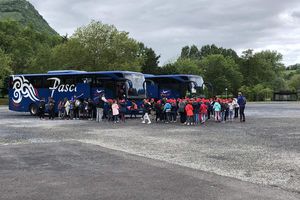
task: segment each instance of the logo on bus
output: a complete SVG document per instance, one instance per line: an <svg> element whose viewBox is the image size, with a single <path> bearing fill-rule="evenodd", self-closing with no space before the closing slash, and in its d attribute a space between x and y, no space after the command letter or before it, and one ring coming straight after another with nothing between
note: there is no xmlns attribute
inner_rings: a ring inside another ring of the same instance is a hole
<svg viewBox="0 0 300 200"><path fill-rule="evenodd" d="M160 93L161 97L167 97L171 95L171 90L162 90Z"/></svg>
<svg viewBox="0 0 300 200"><path fill-rule="evenodd" d="M53 97L55 91L57 90L59 92L76 92L77 90L75 84L70 84L72 85L66 84L61 84L60 85L61 81L59 78L53 77L54 78L49 78L46 80L54 80L53 86L48 88L52 91L51 93L51 97Z"/></svg>
<svg viewBox="0 0 300 200"><path fill-rule="evenodd" d="M23 76L13 76L13 90L14 90L12 99L14 103L18 104L22 101L23 97L25 98L29 98L33 101L39 101L36 90L34 88L30 82Z"/></svg>

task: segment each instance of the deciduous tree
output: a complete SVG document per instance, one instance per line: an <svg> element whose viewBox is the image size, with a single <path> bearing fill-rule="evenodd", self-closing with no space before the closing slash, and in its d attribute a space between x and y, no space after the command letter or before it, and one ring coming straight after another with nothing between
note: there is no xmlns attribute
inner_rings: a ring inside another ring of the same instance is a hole
<svg viewBox="0 0 300 200"><path fill-rule="evenodd" d="M0 88L3 88L5 84L4 83L4 82L8 76L12 74L11 63L12 63L11 59L8 55L7 56L1 48L0 50Z"/></svg>

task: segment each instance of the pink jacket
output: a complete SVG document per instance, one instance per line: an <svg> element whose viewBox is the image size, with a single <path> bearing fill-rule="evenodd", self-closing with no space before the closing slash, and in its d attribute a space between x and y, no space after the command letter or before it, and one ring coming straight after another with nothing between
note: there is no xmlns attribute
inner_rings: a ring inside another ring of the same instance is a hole
<svg viewBox="0 0 300 200"><path fill-rule="evenodd" d="M113 104L112 105L112 114L115 115L119 115L119 105L115 103Z"/></svg>

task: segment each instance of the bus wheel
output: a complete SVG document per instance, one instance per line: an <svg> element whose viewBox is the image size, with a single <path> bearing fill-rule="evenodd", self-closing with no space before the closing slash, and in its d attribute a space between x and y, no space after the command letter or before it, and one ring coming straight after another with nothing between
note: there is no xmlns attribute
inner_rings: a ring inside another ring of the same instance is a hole
<svg viewBox="0 0 300 200"><path fill-rule="evenodd" d="M38 108L36 104L31 104L29 107L30 114L34 116L37 115L38 111Z"/></svg>

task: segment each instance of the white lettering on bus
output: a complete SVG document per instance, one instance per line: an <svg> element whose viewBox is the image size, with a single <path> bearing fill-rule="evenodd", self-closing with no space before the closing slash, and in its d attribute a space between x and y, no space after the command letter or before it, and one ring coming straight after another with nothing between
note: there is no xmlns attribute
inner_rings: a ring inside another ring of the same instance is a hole
<svg viewBox="0 0 300 200"><path fill-rule="evenodd" d="M54 80L53 86L48 88L53 92L51 92L51 96L52 98L56 89L59 92L76 92L77 90L76 86L74 84L68 85L70 84L60 84L60 82L61 82L59 78L53 77L54 78L49 78L46 80Z"/></svg>

